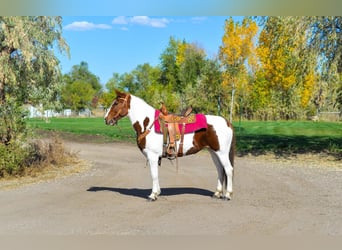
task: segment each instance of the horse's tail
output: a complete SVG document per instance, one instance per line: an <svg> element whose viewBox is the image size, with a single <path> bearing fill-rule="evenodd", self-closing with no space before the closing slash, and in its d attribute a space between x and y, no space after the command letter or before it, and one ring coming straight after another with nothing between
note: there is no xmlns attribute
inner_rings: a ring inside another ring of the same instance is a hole
<svg viewBox="0 0 342 250"><path fill-rule="evenodd" d="M234 167L234 163L235 151L236 142L235 133L233 125L229 122L227 122L229 128L230 127L232 130L232 139L230 147L229 155L229 159L232 166L233 167Z"/></svg>
<svg viewBox="0 0 342 250"><path fill-rule="evenodd" d="M236 141L234 129L232 124L228 121L227 122L227 126L232 129L232 139L230 147L229 156L229 160L233 168L233 178L234 176L234 166L235 148ZM227 183L227 175L225 171L223 171L223 184L226 189Z"/></svg>

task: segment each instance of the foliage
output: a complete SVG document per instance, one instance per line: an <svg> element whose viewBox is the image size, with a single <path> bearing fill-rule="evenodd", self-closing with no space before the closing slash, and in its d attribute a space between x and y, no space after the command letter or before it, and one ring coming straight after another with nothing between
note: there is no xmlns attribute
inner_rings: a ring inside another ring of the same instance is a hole
<svg viewBox="0 0 342 250"><path fill-rule="evenodd" d="M25 113L21 107L12 99L10 101L8 98L6 103L0 106L1 121L0 126L0 144L9 145L13 141L21 141L25 140L26 133L27 131L25 122L23 118Z"/></svg>
<svg viewBox="0 0 342 250"><path fill-rule="evenodd" d="M102 87L97 76L90 72L88 68L88 63L82 61L79 65L74 65L69 73L64 75L64 85L61 92L61 97L64 107L74 109L72 110L76 111L82 110L88 108L97 107L98 100L102 93Z"/></svg>
<svg viewBox="0 0 342 250"><path fill-rule="evenodd" d="M61 80L58 64L58 60L54 54L55 45L62 52L68 52L68 47L61 35L62 27L62 19L59 17L30 16L28 17L0 17L0 103L1 107L0 114L0 133L1 142L5 145L10 145L12 141L20 137L20 133L24 131L24 126L23 119L24 113L21 112L22 105L26 103L40 104L54 106L57 102L58 93Z"/></svg>
<svg viewBox="0 0 342 250"><path fill-rule="evenodd" d="M179 54L178 49L181 42L173 37L170 37L168 46L167 47L163 52L160 57L161 65L161 77L160 81L162 85L166 85L169 84L174 87L175 90L177 90L177 86L179 86L180 81L178 77L179 75L178 73L179 69L177 65L177 55Z"/></svg>
<svg viewBox="0 0 342 250"><path fill-rule="evenodd" d="M186 86L185 93L185 102L193 108L194 112L201 113L212 114L216 114L220 113L220 110L225 108L224 104L220 100L221 94L221 90L222 76L218 60L212 60L208 59L204 61L204 65L201 70L202 71L200 76L194 84L190 84Z"/></svg>
<svg viewBox="0 0 342 250"><path fill-rule="evenodd" d="M54 54L54 46L58 48L61 53L69 53L69 48L61 35L62 31L62 19L59 17L30 16L28 17L0 17L0 176L11 174L21 174L25 167L30 166L32 162L32 157L36 154L29 145L26 140L26 124L24 118L26 113L23 109L23 105L29 103L35 105L39 104L46 108L58 108L59 101L58 100L61 82L61 77L60 70L58 66L59 61Z"/></svg>
<svg viewBox="0 0 342 250"><path fill-rule="evenodd" d="M220 48L220 59L224 68L223 77L222 88L227 93L231 92L230 120L232 120L234 109L234 95L236 90L240 100L246 99L246 95L249 95L248 78L248 70L254 71L256 64L254 49L254 38L258 29L256 23L249 18L244 18L242 23L235 23L232 18L226 20L225 25L225 31L222 40L222 45ZM227 94L224 98L229 98Z"/></svg>
<svg viewBox="0 0 342 250"><path fill-rule="evenodd" d="M20 142L16 142L14 141L7 145L7 146L3 144L0 144L0 178L6 175L15 175L20 174L23 170L26 164L26 159L28 158L29 154L28 150L24 148Z"/></svg>
<svg viewBox="0 0 342 250"><path fill-rule="evenodd" d="M312 95L315 83L314 78L315 77L313 57L304 53L309 51L306 47L305 42L309 33L301 32L293 32L297 29L300 29L306 25L301 18L285 17L270 17L265 24L264 28L260 34L257 52L261 65L259 69L258 76L266 80L267 84L263 97L269 100L257 100L263 103L268 102L268 106L274 106L275 112L279 114L279 119L293 119L297 117L301 108L306 108Z"/></svg>
<svg viewBox="0 0 342 250"><path fill-rule="evenodd" d="M68 107L72 108L72 110L78 111L88 107L91 107L91 102L95 94L95 91L90 83L82 81L83 80L77 80L69 84L67 84L63 90L63 101L66 107Z"/></svg>
<svg viewBox="0 0 342 250"><path fill-rule="evenodd" d="M230 116L230 120L239 115L241 119L281 120L286 119L305 119L315 115L322 111L342 111L341 56L341 17L263 17L253 18L246 17L240 22L235 22L232 17L225 20L222 44L219 49L218 58L209 58L204 50L195 43L191 43L171 36L166 47L160 56L160 65L152 66L147 63L137 66L133 71L122 74L113 73L113 78L106 84L107 90L103 95L100 101L108 107L115 96L113 89L118 88L139 96L155 107L159 107L161 102L165 102L172 112L179 112L188 106L192 106L195 111Z"/></svg>

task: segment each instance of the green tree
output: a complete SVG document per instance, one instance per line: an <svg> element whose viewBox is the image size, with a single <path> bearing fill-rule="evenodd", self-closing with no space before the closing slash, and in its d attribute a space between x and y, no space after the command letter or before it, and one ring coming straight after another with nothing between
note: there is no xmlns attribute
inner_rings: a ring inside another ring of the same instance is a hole
<svg viewBox="0 0 342 250"><path fill-rule="evenodd" d="M105 86L108 92L115 92L115 89L120 88L121 77L119 73L113 73L112 77L109 79Z"/></svg>
<svg viewBox="0 0 342 250"><path fill-rule="evenodd" d="M92 108L97 106L97 103L102 94L102 86L99 81L99 78L88 69L88 64L85 62L81 62L80 65L74 65L69 73L63 76L64 81L64 85L61 92L61 97L64 107L72 108L76 111L87 108ZM79 88L78 93L76 87Z"/></svg>
<svg viewBox="0 0 342 250"><path fill-rule="evenodd" d="M32 16L28 17L0 17L0 123L0 141L6 146L21 135L25 128L21 108L24 103L34 102L35 103L52 103L56 100L61 81L60 75L60 70L58 66L59 61L54 54L54 48L56 45L61 53L68 53L69 49L65 41L62 37L62 17L57 17Z"/></svg>
<svg viewBox="0 0 342 250"><path fill-rule="evenodd" d="M69 75L72 82L77 81L81 81L89 83L95 91L96 92L98 93L102 88L102 86L100 82L99 77L94 74L91 71L90 73L89 67L87 62L82 61L79 65L74 65L72 68L72 69L68 75Z"/></svg>
<svg viewBox="0 0 342 250"><path fill-rule="evenodd" d="M176 62L177 58L178 48L181 43L180 41L175 39L174 37L170 37L168 46L167 47L163 52L160 57L161 65L161 81L160 79L161 84L165 85L165 86L169 84L173 87L176 92L177 90L177 86L179 86L180 82L178 75L179 69Z"/></svg>
<svg viewBox="0 0 342 250"><path fill-rule="evenodd" d="M161 72L160 83L164 85L164 86L169 85L172 87L172 91L177 93L178 98L180 98L180 104L178 109L184 109L187 104L185 103L186 101L185 93L186 89L190 90L192 88L196 85L198 81L201 76L203 69L205 65L206 55L205 51L196 44L194 43L190 44L185 41L178 40L171 36L167 48L163 52L160 57L161 63Z"/></svg>
<svg viewBox="0 0 342 250"><path fill-rule="evenodd" d="M83 82L82 80L76 80L70 84L66 85L65 89L63 92L63 100L67 106L71 108L75 111L79 111L86 108L90 108L92 103L91 103L93 98L94 98L95 91L91 84L87 82Z"/></svg>
<svg viewBox="0 0 342 250"><path fill-rule="evenodd" d="M121 89L120 83L121 81L121 77L119 73L113 73L112 77L109 79L105 86L106 88L106 89L102 94L100 99L100 103L105 107L109 107L113 101L116 96L115 88L116 89Z"/></svg>
<svg viewBox="0 0 342 250"><path fill-rule="evenodd" d="M207 59L204 61L204 65L201 69L201 73L197 80L193 85L188 84L185 90L186 103L192 107L194 111L198 113L217 114L221 115L221 111L225 109L224 105L221 100L222 98L221 88L222 78L222 73L220 67L219 61L216 59Z"/></svg>

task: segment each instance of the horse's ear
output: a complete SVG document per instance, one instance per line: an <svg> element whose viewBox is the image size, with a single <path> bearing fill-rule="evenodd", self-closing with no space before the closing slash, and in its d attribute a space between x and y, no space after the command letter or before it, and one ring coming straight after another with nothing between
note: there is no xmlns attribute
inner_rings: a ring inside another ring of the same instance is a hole
<svg viewBox="0 0 342 250"><path fill-rule="evenodd" d="M117 89L115 89L116 95L116 96L121 97L126 95L126 94Z"/></svg>

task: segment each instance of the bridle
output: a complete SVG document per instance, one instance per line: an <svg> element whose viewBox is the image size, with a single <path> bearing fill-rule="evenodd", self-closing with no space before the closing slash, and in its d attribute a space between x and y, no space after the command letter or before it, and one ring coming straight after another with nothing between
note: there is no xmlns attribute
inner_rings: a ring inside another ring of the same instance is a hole
<svg viewBox="0 0 342 250"><path fill-rule="evenodd" d="M128 111L128 104L127 106L128 99L130 95L126 95L125 98L121 97L118 97L116 101L119 100L123 100L123 107L120 108L116 113L111 120L114 120L114 125L119 119L117 118L121 118L127 115L127 113L123 115L121 113L123 109L123 108L127 108Z"/></svg>

